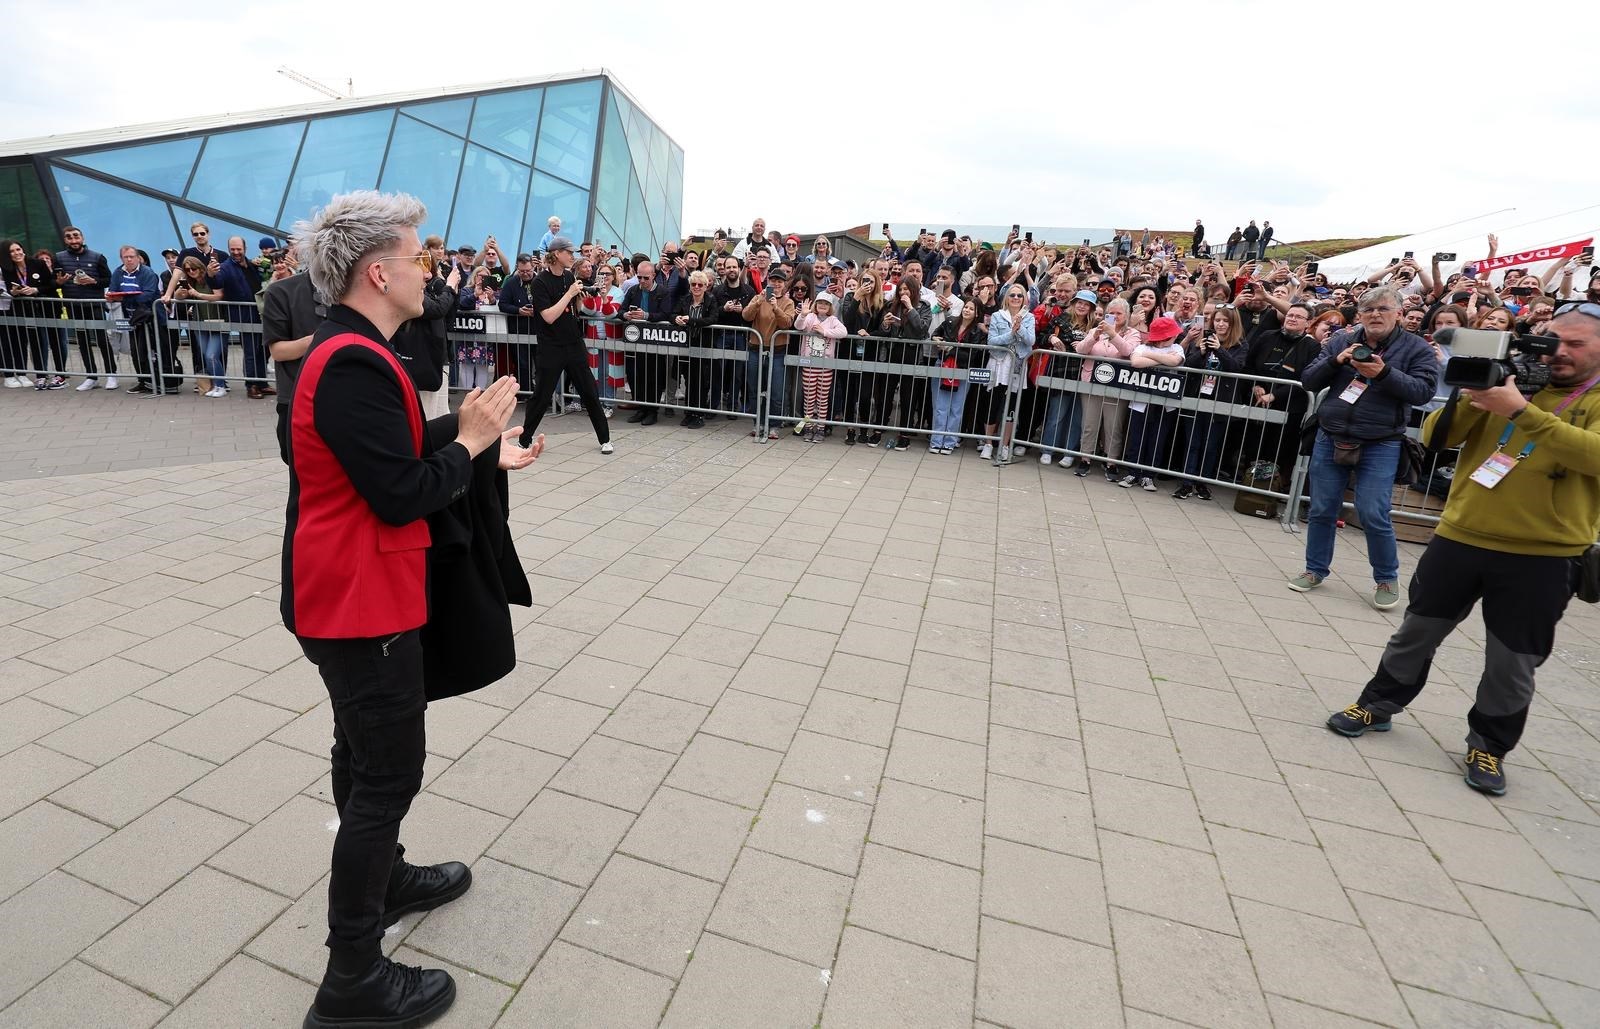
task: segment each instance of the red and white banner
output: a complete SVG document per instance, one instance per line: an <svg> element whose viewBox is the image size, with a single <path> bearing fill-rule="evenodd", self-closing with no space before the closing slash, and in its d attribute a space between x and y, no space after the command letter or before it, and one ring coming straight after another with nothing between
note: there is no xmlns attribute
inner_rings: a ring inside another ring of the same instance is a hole
<svg viewBox="0 0 1600 1029"><path fill-rule="evenodd" d="M1581 249L1591 245L1593 241L1592 237L1564 244L1533 249L1511 254L1503 254L1496 257L1475 262L1477 274L1481 276L1500 269L1553 260L1560 260L1571 255L1577 255Z"/></svg>

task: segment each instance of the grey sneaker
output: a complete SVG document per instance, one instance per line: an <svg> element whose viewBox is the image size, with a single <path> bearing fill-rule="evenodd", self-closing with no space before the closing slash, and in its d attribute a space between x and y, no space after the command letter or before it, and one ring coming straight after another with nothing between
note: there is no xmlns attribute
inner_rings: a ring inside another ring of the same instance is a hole
<svg viewBox="0 0 1600 1029"><path fill-rule="evenodd" d="M1304 593L1320 587L1324 583L1324 578L1307 571L1289 580L1287 586L1294 591Z"/></svg>
<svg viewBox="0 0 1600 1029"><path fill-rule="evenodd" d="M1378 583L1375 588L1371 603L1377 610L1389 610L1397 605L1399 598L1398 587L1396 583Z"/></svg>

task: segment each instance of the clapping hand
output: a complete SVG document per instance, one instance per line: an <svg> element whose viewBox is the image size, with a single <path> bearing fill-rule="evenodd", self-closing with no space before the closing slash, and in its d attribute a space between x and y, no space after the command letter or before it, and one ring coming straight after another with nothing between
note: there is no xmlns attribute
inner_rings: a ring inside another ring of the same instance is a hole
<svg viewBox="0 0 1600 1029"><path fill-rule="evenodd" d="M519 428L512 428L504 431L500 436L501 445L497 467L502 470L519 470L532 464L543 451L545 444L545 434L539 434L527 448L520 445L520 437L523 431Z"/></svg>

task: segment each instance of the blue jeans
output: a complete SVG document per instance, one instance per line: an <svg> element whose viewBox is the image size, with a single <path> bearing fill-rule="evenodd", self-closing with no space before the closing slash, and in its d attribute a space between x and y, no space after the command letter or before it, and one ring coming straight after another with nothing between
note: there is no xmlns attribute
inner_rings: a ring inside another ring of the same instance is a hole
<svg viewBox="0 0 1600 1029"><path fill-rule="evenodd" d="M1189 437L1184 471L1187 476L1216 480L1224 446L1228 420L1223 415L1200 411L1194 418Z"/></svg>
<svg viewBox="0 0 1600 1029"><path fill-rule="evenodd" d="M1071 392L1053 392L1048 399L1045 418L1040 442L1045 446L1059 450L1076 451L1080 450L1082 430L1082 406L1078 401L1079 394Z"/></svg>
<svg viewBox="0 0 1600 1029"><path fill-rule="evenodd" d="M596 379L599 395L606 409L612 408L615 395L615 386L611 385L607 361L608 357L607 351L590 348L588 354L597 358L596 367L592 370ZM696 400L691 397L690 406L695 406Z"/></svg>
<svg viewBox="0 0 1600 1029"><path fill-rule="evenodd" d="M1358 464L1354 469L1334 464L1332 440L1319 430L1308 470L1311 500L1306 541L1306 569L1319 577L1329 574L1334 551L1335 523L1341 512L1345 491L1354 471L1355 506L1366 536L1368 555L1376 583L1397 583L1399 571L1397 547L1390 516L1395 476L1403 447L1398 439L1364 443Z"/></svg>
<svg viewBox="0 0 1600 1029"><path fill-rule="evenodd" d="M962 379L955 390L947 390L940 387L938 377L929 380L932 397L932 434L930 438L930 448L956 448L960 443L955 433L959 432L967 396L971 383Z"/></svg>
<svg viewBox="0 0 1600 1029"><path fill-rule="evenodd" d="M225 385L224 380L226 376L226 362L225 357L227 341L227 335L221 332L197 330L206 377L213 378L213 388L220 388Z"/></svg>
<svg viewBox="0 0 1600 1029"><path fill-rule="evenodd" d="M764 360L769 352L773 363L770 393L766 398L765 415L774 423L782 419L785 391L785 369L783 348L769 348L750 347L747 356L746 381L747 403L751 414L755 416L758 429L763 415L762 398L763 386Z"/></svg>

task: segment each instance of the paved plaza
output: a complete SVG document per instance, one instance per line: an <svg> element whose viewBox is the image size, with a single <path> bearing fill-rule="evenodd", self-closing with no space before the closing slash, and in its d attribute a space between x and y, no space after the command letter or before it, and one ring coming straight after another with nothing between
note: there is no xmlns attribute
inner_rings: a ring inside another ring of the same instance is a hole
<svg viewBox="0 0 1600 1029"><path fill-rule="evenodd" d="M1001 471L975 458L799 442L753 445L742 422L638 430L617 420L617 455L599 456L583 416L546 420L551 446L533 469L512 477L513 525L537 606L514 610L519 666L500 684L429 708L427 777L401 835L411 861L467 860L475 885L458 903L401 921L386 938L397 959L450 968L460 996L440 1027L501 1027L1388 1026L1600 1026L1600 613L1575 601L1560 629L1504 799L1475 794L1461 782L1464 718L1483 657L1476 615L1440 652L1429 688L1389 734L1351 742L1322 728L1323 717L1354 699L1400 614L1373 611L1359 536L1345 532L1328 587L1302 597L1282 585L1301 565L1302 538L1216 505L1120 489L1026 461ZM279 622L277 602L284 483L267 402L18 391L0 393L0 1028L299 1026L323 967L327 870L335 820L328 782L331 717L322 684ZM1407 576L1421 547L1401 545Z"/></svg>

